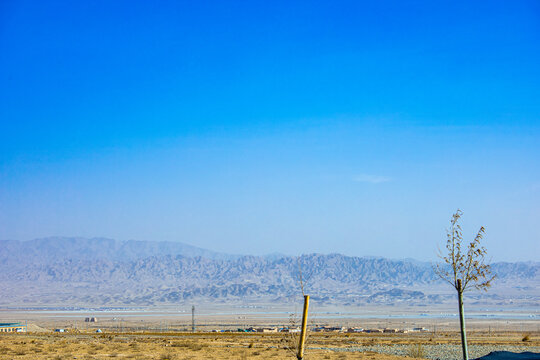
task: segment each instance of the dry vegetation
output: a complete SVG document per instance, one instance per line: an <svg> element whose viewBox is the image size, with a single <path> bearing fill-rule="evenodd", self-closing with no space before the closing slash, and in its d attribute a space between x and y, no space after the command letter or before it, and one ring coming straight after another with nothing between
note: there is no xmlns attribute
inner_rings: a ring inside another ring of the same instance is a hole
<svg viewBox="0 0 540 360"><path fill-rule="evenodd" d="M287 348L286 339L280 334L201 333L195 334L182 333L160 334L147 333L101 334L31 334L0 335L0 359L106 359L110 358L127 359L157 359L161 360L202 359L295 359ZM411 344L411 356L420 354L412 351L421 349L421 344L459 343L459 333L444 333L435 336L428 334L409 335L327 334L311 334L309 347L316 348L344 348L362 345L383 344ZM404 359L408 358L373 353L345 352L317 349L308 349L305 359L372 359L377 360ZM504 333L496 334L478 333L471 335L470 344L523 344L523 333ZM530 334L527 343L536 346L540 345L538 336Z"/></svg>

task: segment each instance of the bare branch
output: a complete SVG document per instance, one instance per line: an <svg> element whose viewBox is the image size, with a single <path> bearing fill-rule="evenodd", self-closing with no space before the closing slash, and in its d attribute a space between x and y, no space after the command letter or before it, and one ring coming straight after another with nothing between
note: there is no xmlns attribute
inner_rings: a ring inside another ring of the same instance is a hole
<svg viewBox="0 0 540 360"><path fill-rule="evenodd" d="M443 256L440 250L438 256L443 260L445 265L438 264L432 267L436 275L450 284L459 291L457 283L458 278L462 280L462 292L468 290L472 287L479 290L487 290L495 278L491 273L490 265L485 263L486 249L481 245L485 232L484 226L480 228L472 242L468 244L466 253L464 253L462 248L463 244L462 229L459 223L462 215L462 211L458 209L451 219L450 226L447 230L447 239L446 248L448 252L446 256Z"/></svg>
<svg viewBox="0 0 540 360"><path fill-rule="evenodd" d="M304 281L302 271L301 263L300 261L300 257L298 257L297 260L299 275L299 283L301 290L303 296L305 296L304 289Z"/></svg>

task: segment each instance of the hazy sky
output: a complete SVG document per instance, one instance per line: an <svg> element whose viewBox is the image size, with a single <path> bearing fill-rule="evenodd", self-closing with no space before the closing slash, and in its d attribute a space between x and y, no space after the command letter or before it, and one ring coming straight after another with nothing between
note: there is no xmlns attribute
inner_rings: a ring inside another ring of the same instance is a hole
<svg viewBox="0 0 540 360"><path fill-rule="evenodd" d="M24 240L55 235L179 241L219 251L255 254L278 252L290 254L319 252L434 259L437 245L444 246L445 230L455 209L462 208L466 240L483 224L487 230L485 244L494 260L540 260L540 3L536 1L361 2L273 1L160 2L112 1L39 1L3 0L0 6L0 239Z"/></svg>

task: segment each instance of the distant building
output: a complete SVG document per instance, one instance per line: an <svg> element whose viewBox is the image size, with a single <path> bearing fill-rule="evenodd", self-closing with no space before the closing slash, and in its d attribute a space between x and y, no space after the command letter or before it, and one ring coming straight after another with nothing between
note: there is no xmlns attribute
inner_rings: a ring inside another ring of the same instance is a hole
<svg viewBox="0 0 540 360"><path fill-rule="evenodd" d="M6 333L4 332L10 333L14 332L18 333L23 332L27 332L27 325L25 324L20 323L16 322L18 323L0 323L0 332Z"/></svg>
<svg viewBox="0 0 540 360"><path fill-rule="evenodd" d="M98 322L97 318L95 317L87 317L86 319L85 317L85 322Z"/></svg>
<svg viewBox="0 0 540 360"><path fill-rule="evenodd" d="M363 331L366 333L383 333L383 330L381 329L368 329Z"/></svg>
<svg viewBox="0 0 540 360"><path fill-rule="evenodd" d="M278 328L270 327L260 327L262 328L257 328L256 327L255 332L270 333L278 332Z"/></svg>
<svg viewBox="0 0 540 360"><path fill-rule="evenodd" d="M313 329L314 332L341 332L345 330L345 328L343 327L325 326L321 326Z"/></svg>
<svg viewBox="0 0 540 360"><path fill-rule="evenodd" d="M301 329L299 328L293 328L283 327L278 329L278 332L289 333L297 333L301 331Z"/></svg>

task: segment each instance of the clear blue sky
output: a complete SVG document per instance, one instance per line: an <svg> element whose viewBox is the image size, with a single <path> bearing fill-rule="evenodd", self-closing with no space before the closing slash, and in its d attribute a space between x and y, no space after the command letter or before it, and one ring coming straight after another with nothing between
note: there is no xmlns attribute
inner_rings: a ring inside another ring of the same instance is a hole
<svg viewBox="0 0 540 360"><path fill-rule="evenodd" d="M0 7L0 239L24 240L54 235L180 241L220 251L255 254L278 252L292 254L316 252L434 259L437 245L442 245L451 214L459 207L464 211L465 238L470 239L481 224L488 228L485 244L494 260L540 260L540 3L536 1L361 2L269 1L166 2L106 1L3 1Z"/></svg>

